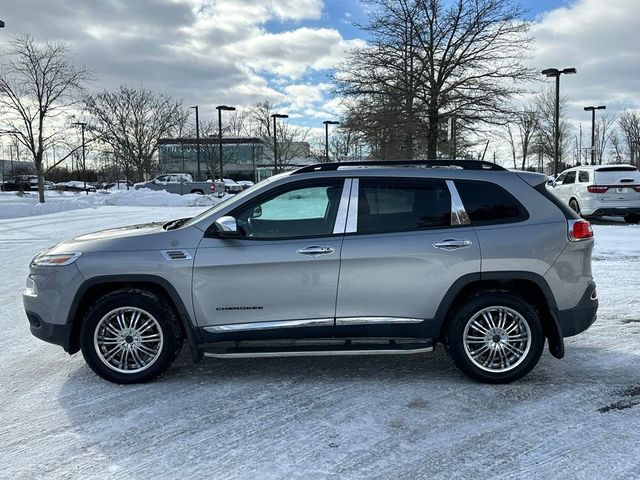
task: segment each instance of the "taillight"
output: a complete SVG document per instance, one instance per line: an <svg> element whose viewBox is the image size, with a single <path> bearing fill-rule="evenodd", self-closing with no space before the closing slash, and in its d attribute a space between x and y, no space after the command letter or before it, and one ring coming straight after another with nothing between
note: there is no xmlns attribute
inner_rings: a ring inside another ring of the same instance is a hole
<svg viewBox="0 0 640 480"><path fill-rule="evenodd" d="M640 185L636 185L633 187L636 192L640 192Z"/></svg>
<svg viewBox="0 0 640 480"><path fill-rule="evenodd" d="M591 193L605 193L609 188L609 186L603 186L591 185L587 187L587 190Z"/></svg>
<svg viewBox="0 0 640 480"><path fill-rule="evenodd" d="M587 239L593 237L593 231L590 222L583 220L568 220L568 233L570 241L578 241Z"/></svg>

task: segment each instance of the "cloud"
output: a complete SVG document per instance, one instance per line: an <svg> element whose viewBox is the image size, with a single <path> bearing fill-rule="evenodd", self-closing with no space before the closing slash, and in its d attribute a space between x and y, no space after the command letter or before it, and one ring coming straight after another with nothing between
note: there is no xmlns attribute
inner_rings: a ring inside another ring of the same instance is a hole
<svg viewBox="0 0 640 480"><path fill-rule="evenodd" d="M640 37L638 33L637 20L640 16L640 3L636 0L580 0L568 6L555 9L543 14L534 25L533 33L535 38L535 63L541 68L554 67L558 68L577 67L578 75L561 77L562 91L572 107L569 114L577 120L584 117L582 106L607 103L608 109L617 111L640 107L640 57Z"/></svg>
<svg viewBox="0 0 640 480"><path fill-rule="evenodd" d="M213 114L215 105L224 103L243 107L260 100L291 104L299 113L321 99L316 92L327 93L324 85L316 85L313 99L301 104L299 92L291 81L299 80L310 72L315 74L333 68L353 42L345 40L337 29L305 26L305 22L316 22L323 17L323 0L134 0L3 0L3 19L7 24L0 38L0 44L11 35L29 33L38 40L63 41L77 54L76 61L94 71L97 77L91 89L115 88L121 84L140 86L185 99L185 104L201 104L204 117ZM308 93L315 88L309 83ZM305 82L315 82L310 77Z"/></svg>

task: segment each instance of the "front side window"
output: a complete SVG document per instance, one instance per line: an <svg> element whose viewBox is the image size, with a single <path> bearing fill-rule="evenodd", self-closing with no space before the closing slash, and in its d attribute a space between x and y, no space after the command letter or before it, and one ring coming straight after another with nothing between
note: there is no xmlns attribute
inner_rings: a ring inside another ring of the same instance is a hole
<svg viewBox="0 0 640 480"><path fill-rule="evenodd" d="M555 183L558 185L563 184L567 175L568 172L564 172L558 176Z"/></svg>
<svg viewBox="0 0 640 480"><path fill-rule="evenodd" d="M507 223L521 221L528 218L528 214L526 210L519 201L503 188L499 185L487 182L475 181L454 181L457 188L466 211L469 216L471 223L476 225L496 223Z"/></svg>
<svg viewBox="0 0 640 480"><path fill-rule="evenodd" d="M568 171L565 179L563 182L563 184L571 184L575 183L576 176L576 172L574 171L570 171L569 173Z"/></svg>
<svg viewBox="0 0 640 480"><path fill-rule="evenodd" d="M241 207L230 215L235 217L241 232L246 238L263 239L272 238L298 238L324 236L332 235L337 212L342 191L343 179L331 180L281 188L272 194L268 194Z"/></svg>
<svg viewBox="0 0 640 480"><path fill-rule="evenodd" d="M445 182L441 180L408 180L388 178L384 179L374 179L360 178L359 184L357 233L379 233L405 231L411 231L431 228L446 227L451 225L451 197Z"/></svg>

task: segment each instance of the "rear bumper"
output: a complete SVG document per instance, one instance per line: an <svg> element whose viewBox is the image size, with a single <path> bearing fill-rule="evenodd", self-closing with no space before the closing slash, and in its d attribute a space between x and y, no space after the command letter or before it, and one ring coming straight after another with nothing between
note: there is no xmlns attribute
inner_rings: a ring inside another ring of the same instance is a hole
<svg viewBox="0 0 640 480"><path fill-rule="evenodd" d="M596 285L591 281L580 301L574 308L563 310L552 309L551 312L555 318L559 327L561 335L564 338L576 335L588 329L595 321L597 317L598 301L596 294Z"/></svg>
<svg viewBox="0 0 640 480"><path fill-rule="evenodd" d="M600 207L593 211L590 215L597 216L622 216L632 214L640 214L640 207Z"/></svg>

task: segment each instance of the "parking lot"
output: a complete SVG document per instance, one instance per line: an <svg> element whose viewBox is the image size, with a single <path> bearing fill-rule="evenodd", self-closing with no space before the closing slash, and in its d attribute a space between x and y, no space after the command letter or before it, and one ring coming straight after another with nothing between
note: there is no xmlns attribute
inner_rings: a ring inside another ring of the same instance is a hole
<svg viewBox="0 0 640 480"><path fill-rule="evenodd" d="M545 352L539 366L522 381L504 386L479 385L461 376L440 347L432 354L406 356L207 360L193 367L185 348L177 364L157 383L124 387L102 381L86 366L80 354L70 357L59 348L31 337L20 298L30 258L39 251L71 235L116 225L194 215L200 208L101 207L26 218L0 220L0 254L3 261L3 276L0 351L0 456L1 478L319 478L640 478L640 352L640 302L637 277L640 266L640 227L622 224L615 219L595 222L594 273L601 301L597 323L585 333L566 341L566 358L558 361Z"/></svg>

